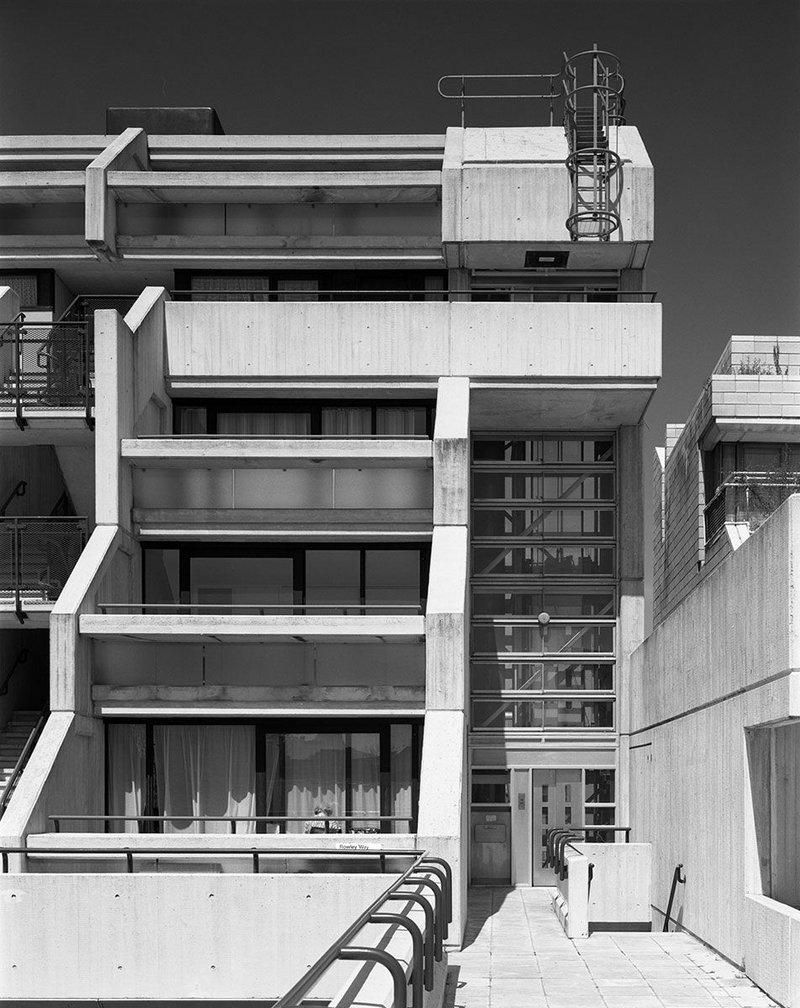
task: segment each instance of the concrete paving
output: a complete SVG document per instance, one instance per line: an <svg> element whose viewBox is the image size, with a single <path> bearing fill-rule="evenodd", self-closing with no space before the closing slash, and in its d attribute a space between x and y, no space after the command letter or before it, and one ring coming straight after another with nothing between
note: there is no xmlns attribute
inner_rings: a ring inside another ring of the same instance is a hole
<svg viewBox="0 0 800 1008"><path fill-rule="evenodd" d="M767 1008L776 1004L737 969L686 933L602 932L580 942L567 939L551 908L550 889L485 887L470 889L467 926L463 951L451 954L444 1008Z"/></svg>

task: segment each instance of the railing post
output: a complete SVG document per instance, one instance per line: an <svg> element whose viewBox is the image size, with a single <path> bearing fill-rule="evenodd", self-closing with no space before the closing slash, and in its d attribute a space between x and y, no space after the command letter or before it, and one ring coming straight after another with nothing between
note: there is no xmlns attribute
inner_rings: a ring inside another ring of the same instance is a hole
<svg viewBox="0 0 800 1008"><path fill-rule="evenodd" d="M394 991L393 995L392 1008L406 1008L406 994L407 982L402 968L396 959L387 952L383 950L360 947L348 947L340 950L338 958L351 961L365 961L378 963L386 967L392 978Z"/></svg>
<svg viewBox="0 0 800 1008"><path fill-rule="evenodd" d="M80 331L81 355L81 368L84 379L85 419L87 427L91 430L95 430L95 421L92 411L93 402L91 376L91 356L92 352L89 321L87 317Z"/></svg>
<svg viewBox="0 0 800 1008"><path fill-rule="evenodd" d="M15 405L15 422L20 430L24 430L28 425L22 411L22 346L21 342L25 315L21 312L14 324L14 371L16 376Z"/></svg>
<svg viewBox="0 0 800 1008"><path fill-rule="evenodd" d="M412 993L412 999L411 1008L423 1008L424 995L423 990L424 955L422 934L417 924L408 918L399 914L379 913L370 918L372 923L394 925L406 928L410 934L412 941L412 975L411 979Z"/></svg>

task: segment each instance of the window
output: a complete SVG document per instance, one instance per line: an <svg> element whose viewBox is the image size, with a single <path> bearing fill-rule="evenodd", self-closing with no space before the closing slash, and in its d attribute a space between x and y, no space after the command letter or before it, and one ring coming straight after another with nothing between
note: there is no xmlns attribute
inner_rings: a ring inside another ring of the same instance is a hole
<svg viewBox="0 0 800 1008"><path fill-rule="evenodd" d="M332 607L344 614L377 611L411 615L424 606L429 566L429 546L364 546L320 548L313 546L289 548L218 544L182 543L143 547L143 602L149 606L184 604L211 607L223 612L236 605L276 612L308 607L312 615L315 607Z"/></svg>
<svg viewBox="0 0 800 1008"><path fill-rule="evenodd" d="M174 433L180 436L276 437L432 437L435 409L432 401L398 401L391 404L340 400L277 400L235 399L231 400L176 400L173 407Z"/></svg>
<svg viewBox="0 0 800 1008"><path fill-rule="evenodd" d="M509 770L484 770L474 769L472 773L471 800L473 804L509 804Z"/></svg>
<svg viewBox="0 0 800 1008"><path fill-rule="evenodd" d="M414 832L418 801L422 724L418 721L325 719L314 720L263 720L244 722L110 722L107 726L107 815L124 817L110 824L114 832L231 833L230 818L238 818L236 833L403 833ZM150 815L166 817L166 821L153 824L135 818Z"/></svg>

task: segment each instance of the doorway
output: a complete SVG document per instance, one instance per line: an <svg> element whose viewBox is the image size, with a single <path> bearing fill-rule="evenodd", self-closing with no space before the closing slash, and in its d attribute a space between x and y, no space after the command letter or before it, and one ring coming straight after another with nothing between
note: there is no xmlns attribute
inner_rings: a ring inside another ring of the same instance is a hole
<svg viewBox="0 0 800 1008"><path fill-rule="evenodd" d="M553 870L545 866L547 829L558 826L583 826L582 775L581 769L534 769L532 773L532 785L533 793L531 805L532 825L532 885L537 886L553 885Z"/></svg>

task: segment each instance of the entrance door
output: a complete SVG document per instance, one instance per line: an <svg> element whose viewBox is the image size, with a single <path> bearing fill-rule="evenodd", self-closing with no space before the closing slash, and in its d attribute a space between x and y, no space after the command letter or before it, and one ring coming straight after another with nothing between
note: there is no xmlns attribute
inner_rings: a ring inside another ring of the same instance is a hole
<svg viewBox="0 0 800 1008"><path fill-rule="evenodd" d="M473 884L493 885L510 884L511 878L511 814L509 808L499 808L495 811L471 811L471 878Z"/></svg>
<svg viewBox="0 0 800 1008"><path fill-rule="evenodd" d="M537 886L551 886L555 883L552 869L545 867L546 845L546 833L549 828L583 825L583 806L581 792L581 770L545 770L533 769L532 821L532 885Z"/></svg>

